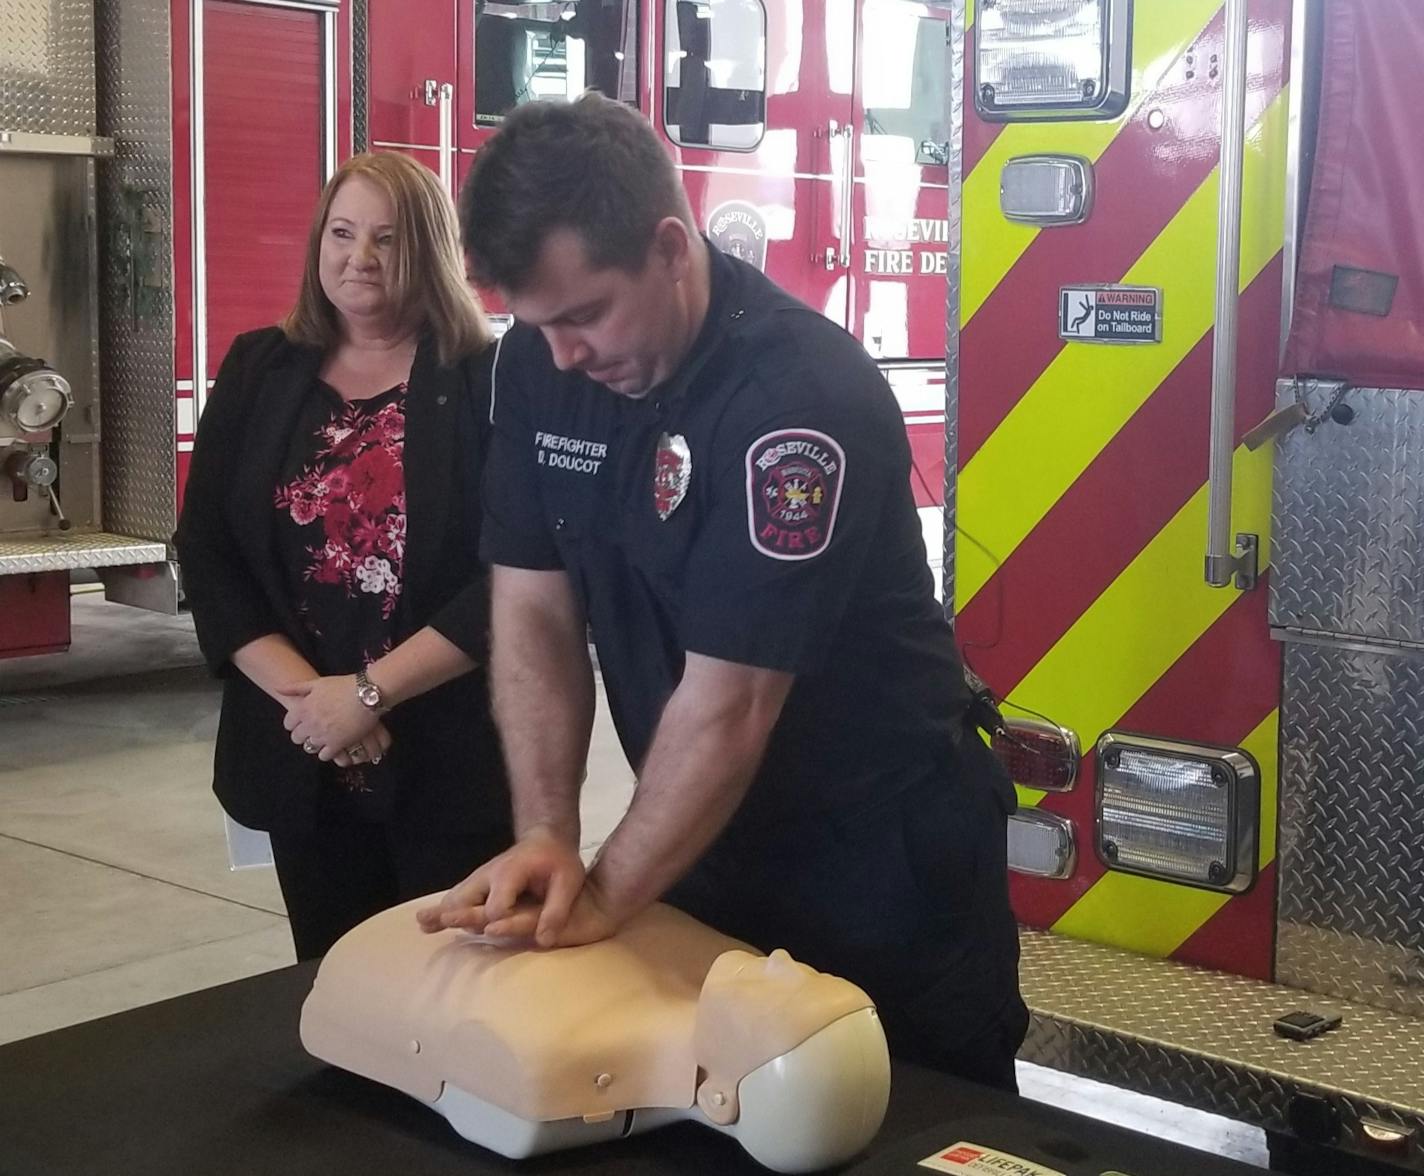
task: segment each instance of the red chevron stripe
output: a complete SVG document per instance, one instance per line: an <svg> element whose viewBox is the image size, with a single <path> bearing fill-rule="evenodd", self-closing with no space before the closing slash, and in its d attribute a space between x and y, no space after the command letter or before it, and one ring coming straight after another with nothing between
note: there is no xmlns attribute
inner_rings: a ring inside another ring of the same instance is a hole
<svg viewBox="0 0 1424 1176"><path fill-rule="evenodd" d="M1118 282L1210 174L1218 159L1219 84L1208 84L1204 71L1210 54L1222 54L1224 18L1220 10L1193 44L1197 78L1187 81L1182 63L1172 68L1157 89L1147 95L1095 165L1095 208L1085 225L1042 230L962 331L960 385L975 392L959 399L959 461L962 468L1054 359L1063 345L1057 334L1056 293L1063 282ZM1274 33L1253 37L1253 51L1280 51L1280 57L1251 72L1247 97L1247 124L1259 119L1284 82L1285 36ZM1255 0L1250 7L1251 25L1289 26L1289 0ZM1161 131L1149 128L1148 117L1154 111L1166 117Z"/></svg>
<svg viewBox="0 0 1424 1176"><path fill-rule="evenodd" d="M1112 727L1159 737L1234 746L1251 733L1280 703L1281 647L1268 636L1268 578L1263 578L1255 591L1241 594L1223 614ZM1011 896L1020 921L1033 926L1051 927L1105 872L1093 851L1094 796L1091 748L1085 748L1085 776L1070 793L1047 796L1040 807L1073 820L1078 830L1080 851L1078 873L1066 883L1011 876ZM1197 962L1235 972L1239 970L1234 959L1206 943ZM1268 937L1273 897L1266 905L1265 932ZM1102 732L1082 732L1082 738L1095 740ZM1259 920L1263 913L1256 903L1251 917ZM1270 891L1260 880L1255 890Z"/></svg>
<svg viewBox="0 0 1424 1176"><path fill-rule="evenodd" d="M976 671L1000 694L1011 694L1023 678L1206 480L1213 336L1208 332L1169 375L961 612L956 624L965 651ZM1245 290L1239 306L1237 439L1266 416L1275 400L1276 348L1260 344L1278 336L1282 261L1278 254Z"/></svg>
<svg viewBox="0 0 1424 1176"><path fill-rule="evenodd" d="M1273 861L1259 874L1252 891L1230 901L1213 916L1173 954L1172 959L1200 966L1220 969L1224 967L1237 974L1265 981L1273 979L1276 884L1276 865Z"/></svg>

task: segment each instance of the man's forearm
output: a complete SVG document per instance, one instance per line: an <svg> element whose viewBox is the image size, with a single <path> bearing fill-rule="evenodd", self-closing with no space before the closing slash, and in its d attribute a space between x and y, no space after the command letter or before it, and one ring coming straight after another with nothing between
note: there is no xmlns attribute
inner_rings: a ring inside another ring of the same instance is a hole
<svg viewBox="0 0 1424 1176"><path fill-rule="evenodd" d="M726 682L711 687L687 674L665 709L639 780L632 805L605 845L591 874L614 917L622 921L659 898L695 863L730 821L756 773L791 682L790 676L754 670L755 679L743 688L729 688Z"/></svg>
<svg viewBox="0 0 1424 1176"><path fill-rule="evenodd" d="M562 575L496 568L493 580L491 679L494 711L509 772L517 837L541 827L577 848L580 834L578 799L586 764L594 711L594 688L584 620Z"/></svg>

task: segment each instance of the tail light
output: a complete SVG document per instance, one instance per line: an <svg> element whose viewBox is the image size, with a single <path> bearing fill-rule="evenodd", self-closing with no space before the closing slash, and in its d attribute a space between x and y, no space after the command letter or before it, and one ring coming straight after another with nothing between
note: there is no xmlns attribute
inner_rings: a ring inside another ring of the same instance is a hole
<svg viewBox="0 0 1424 1176"><path fill-rule="evenodd" d="M1100 738L1096 750L1096 831L1098 855L1110 869L1232 893L1246 891L1255 879L1259 812L1259 772L1252 757L1240 750L1165 741L1111 732Z"/></svg>
<svg viewBox="0 0 1424 1176"><path fill-rule="evenodd" d="M1037 877L1060 879L1071 877L1076 864L1076 839L1072 822L1061 816L1032 809L1024 809L1010 817L1008 824L1008 868L1019 873Z"/></svg>
<svg viewBox="0 0 1424 1176"><path fill-rule="evenodd" d="M1081 753L1076 733L1052 723L1032 719L1006 720L1006 730L992 738L992 747L1016 784L1041 791L1062 792L1070 790L1076 780Z"/></svg>
<svg viewBox="0 0 1424 1176"><path fill-rule="evenodd" d="M1131 0L981 0L976 17L975 108L987 120L1117 117L1127 106L1131 17Z"/></svg>

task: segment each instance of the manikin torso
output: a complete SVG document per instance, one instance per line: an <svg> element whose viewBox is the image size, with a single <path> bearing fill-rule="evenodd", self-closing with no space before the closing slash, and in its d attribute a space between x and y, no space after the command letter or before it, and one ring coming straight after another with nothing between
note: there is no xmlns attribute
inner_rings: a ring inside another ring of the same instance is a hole
<svg viewBox="0 0 1424 1176"><path fill-rule="evenodd" d="M766 958L669 907L653 906L601 944L547 951L487 941L458 931L426 936L413 916L422 899L382 912L350 932L328 952L302 1013L301 1034L305 1048L320 1058L402 1090L440 1110L463 1136L513 1157L621 1136L680 1118L695 1118L737 1137L756 1159L783 1172L812 1170L845 1160L869 1142L881 1123L888 1098L889 1069L883 1034L868 996L852 984L802 966L780 951Z"/></svg>

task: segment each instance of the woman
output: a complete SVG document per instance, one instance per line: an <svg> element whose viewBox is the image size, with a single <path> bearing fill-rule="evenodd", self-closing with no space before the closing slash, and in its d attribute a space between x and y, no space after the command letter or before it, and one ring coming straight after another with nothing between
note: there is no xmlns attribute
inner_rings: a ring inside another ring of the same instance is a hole
<svg viewBox="0 0 1424 1176"><path fill-rule="evenodd" d="M201 647L224 685L213 788L232 818L269 834L299 960L318 956L355 923L400 901L449 887L511 840L509 800L486 693L487 575L478 562L479 482L489 422L489 328L465 281L453 207L433 175L404 156L368 153L349 160L325 187L311 232L300 296L283 325L242 335L232 344L202 417L175 541Z"/></svg>

